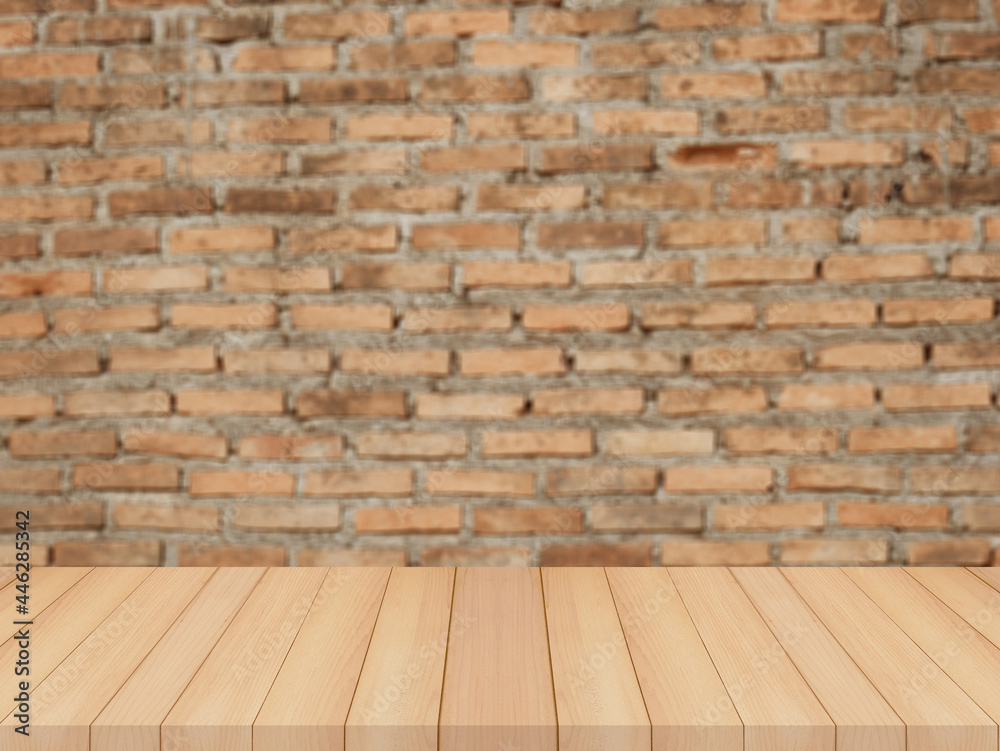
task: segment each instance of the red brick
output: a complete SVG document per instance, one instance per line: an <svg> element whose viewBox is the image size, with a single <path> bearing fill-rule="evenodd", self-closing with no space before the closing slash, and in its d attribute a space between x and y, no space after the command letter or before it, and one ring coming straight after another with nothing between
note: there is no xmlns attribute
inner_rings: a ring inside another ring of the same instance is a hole
<svg viewBox="0 0 1000 751"><path fill-rule="evenodd" d="M357 79L337 78L333 79L305 80L300 83L299 101L309 103L370 102L395 102L408 100L408 95L405 78ZM303 173L317 171L315 165L323 162L324 157L303 155ZM310 159L313 166L307 168Z"/></svg>
<svg viewBox="0 0 1000 751"><path fill-rule="evenodd" d="M405 69L429 67L433 68L453 65L457 56L454 43L449 41L417 41L391 44L369 44L353 48L350 55L352 68L363 71Z"/></svg>
<svg viewBox="0 0 1000 751"><path fill-rule="evenodd" d="M738 492L768 492L773 484L772 470L768 467L748 466L714 466L710 467L690 466L672 466L665 469L664 488L667 493L675 493L712 494Z"/></svg>
<svg viewBox="0 0 1000 751"><path fill-rule="evenodd" d="M565 137L573 137L576 133L576 117L570 113L491 113L470 113L467 122L467 129L470 137L476 139L502 139L506 138L537 139ZM503 86L497 85L489 89L495 98L502 92L509 92L505 99L514 99L513 93L519 93L520 89L514 89L509 85ZM547 190L556 194L567 186L557 186L539 190ZM530 186L506 186L513 188L518 187L526 188Z"/></svg>
<svg viewBox="0 0 1000 751"><path fill-rule="evenodd" d="M647 303L642 306L642 329L647 330L682 328L744 328L751 327L756 319L755 307L748 303L721 303Z"/></svg>
<svg viewBox="0 0 1000 751"><path fill-rule="evenodd" d="M0 58L0 79L41 78L87 77L97 75L99 71L99 55L95 53L51 53L35 52L28 54L7 54Z"/></svg>
<svg viewBox="0 0 1000 751"><path fill-rule="evenodd" d="M411 11L407 13L403 32L408 36L436 35L471 36L476 34L505 33L510 30L510 15L507 10L477 9L476 10L428 11Z"/></svg>
<svg viewBox="0 0 1000 751"><path fill-rule="evenodd" d="M354 188L350 194L350 206L352 210L380 210L414 212L441 211L457 210L459 208L460 196L458 188L445 186L438 187L388 188L373 185Z"/></svg>
<svg viewBox="0 0 1000 751"><path fill-rule="evenodd" d="M178 545L177 556L178 566L194 566L198 567L219 566L233 567L280 566L286 565L286 555L283 548L271 546L211 545L185 543Z"/></svg>
<svg viewBox="0 0 1000 751"><path fill-rule="evenodd" d="M658 234L658 244L662 247L700 247L712 245L760 245L766 242L766 226L763 221L752 219L717 219L712 221L692 220L676 220L659 225Z"/></svg>
<svg viewBox="0 0 1000 751"><path fill-rule="evenodd" d="M132 228L86 229L80 230L69 229L56 231L53 236L53 250L56 256L71 256L97 254L112 254L151 253L160 249L155 228Z"/></svg>
<svg viewBox="0 0 1000 751"><path fill-rule="evenodd" d="M714 433L710 430L616 430L604 432L603 443L605 452L618 456L662 456L711 454L714 450Z"/></svg>
<svg viewBox="0 0 1000 751"><path fill-rule="evenodd" d="M847 435L847 450L852 453L898 453L921 452L948 452L956 450L958 446L958 439L953 426L921 426L919 427L894 427L852 428Z"/></svg>
<svg viewBox="0 0 1000 751"><path fill-rule="evenodd" d="M292 305L290 311L293 328L306 330L313 329L352 330L377 331L386 332L394 329L394 318L392 308L384 305Z"/></svg>
<svg viewBox="0 0 1000 751"><path fill-rule="evenodd" d="M588 74L571 74L569 75L549 75L543 78L541 88L542 96L546 101L567 102L622 100L645 100L647 89L644 76L625 74L598 75Z"/></svg>
<svg viewBox="0 0 1000 751"><path fill-rule="evenodd" d="M0 395L0 418L18 420L42 417L50 417L55 415L55 398L50 395L27 393L23 394L14 394Z"/></svg>
<svg viewBox="0 0 1000 751"><path fill-rule="evenodd" d="M225 470L197 470L189 472L189 494L193 497L286 497L292 495L294 486L294 475L284 472L264 469L247 471Z"/></svg>
<svg viewBox="0 0 1000 751"><path fill-rule="evenodd" d="M542 548L540 552L540 564L545 566L649 566L652 561L652 544L639 542L611 544L603 543L563 545L552 545Z"/></svg>
<svg viewBox="0 0 1000 751"><path fill-rule="evenodd" d="M91 197L81 196L50 196L10 197L0 197L0 221L54 221L70 219L90 219L94 212L94 202Z"/></svg>
<svg viewBox="0 0 1000 751"><path fill-rule="evenodd" d="M432 547L424 548L420 554L420 565L427 566L529 566L532 559L532 551L525 546L503 547L491 546L485 547Z"/></svg>
<svg viewBox="0 0 1000 751"><path fill-rule="evenodd" d="M822 261L822 277L828 281L859 282L885 280L930 278L934 276L933 268L925 255L917 253L871 256L873 255L840 255L836 254L828 256Z"/></svg>
<svg viewBox="0 0 1000 751"><path fill-rule="evenodd" d="M967 504L962 507L964 525L970 529L981 531L1000 531L1000 505L992 504Z"/></svg>
<svg viewBox="0 0 1000 751"><path fill-rule="evenodd" d="M95 456L112 457L117 454L117 438L113 431L37 431L15 430L7 434L7 445L10 456L18 458L46 458L72 456Z"/></svg>
<svg viewBox="0 0 1000 751"><path fill-rule="evenodd" d="M654 23L657 28L665 30L713 30L733 26L737 27L756 26L763 23L763 4L687 5L665 7L657 10L654 16Z"/></svg>
<svg viewBox="0 0 1000 751"><path fill-rule="evenodd" d="M7 338L36 338L44 336L48 331L48 326L46 322L44 313L38 312L12 313L0 314L0 339Z"/></svg>
<svg viewBox="0 0 1000 751"><path fill-rule="evenodd" d="M232 63L232 71L293 71L297 70L326 71L336 67L336 51L331 45L315 45L313 46L299 46L285 49L272 47L243 47L237 53Z"/></svg>
<svg viewBox="0 0 1000 751"><path fill-rule="evenodd" d="M765 307L763 318L769 328L775 329L801 327L841 327L874 326L878 318L877 308L874 302L863 299L847 299L845 300L799 301L789 301L770 304Z"/></svg>
<svg viewBox="0 0 1000 751"><path fill-rule="evenodd" d="M45 162L40 160L21 160L17 161L8 161L0 162L0 185L18 185L43 183L46 179L46 169Z"/></svg>
<svg viewBox="0 0 1000 751"><path fill-rule="evenodd" d="M133 305L103 308L63 309L52 312L52 332L71 334L95 332L140 330L145 331L156 331L160 325L159 313L157 305Z"/></svg>
<svg viewBox="0 0 1000 751"><path fill-rule="evenodd" d="M472 224L451 224L419 225L414 227L411 243L415 250L446 250L484 248L516 249L520 247L520 230L517 224L500 224L474 223Z"/></svg>
<svg viewBox="0 0 1000 751"><path fill-rule="evenodd" d="M736 107L720 109L716 114L715 121L716 128L723 134L735 134L773 132L793 132L821 130L827 126L826 110L821 106L811 103L802 105L775 105L759 107Z"/></svg>
<svg viewBox="0 0 1000 751"><path fill-rule="evenodd" d="M210 16L198 18L195 24L194 35L198 40L220 43L228 43L240 40L266 36L269 32L269 17L261 14L249 15L233 15L221 16Z"/></svg>
<svg viewBox="0 0 1000 751"><path fill-rule="evenodd" d="M392 28L392 21L390 13L379 11L291 14L285 20L285 36L289 39L315 38L330 39L341 39L356 37L365 39L389 33Z"/></svg>
<svg viewBox="0 0 1000 751"><path fill-rule="evenodd" d="M300 566L405 566L407 562L405 550L383 549L350 549L340 550L318 549L299 549L296 562ZM447 565L429 563L425 565Z"/></svg>
<svg viewBox="0 0 1000 751"><path fill-rule="evenodd" d="M884 408L888 411L958 410L964 409L987 408L992 404L989 383L970 383L922 384L918 383L888 384L882 388L881 398Z"/></svg>
<svg viewBox="0 0 1000 751"><path fill-rule="evenodd" d="M553 535L579 533L583 532L583 515L581 510L563 507L536 507L534 508L484 508L474 510L474 533L478 535Z"/></svg>
<svg viewBox="0 0 1000 751"><path fill-rule="evenodd" d="M428 149L422 152L420 160L420 167L427 172L441 172L522 171L527 167L526 154L523 144L505 144L494 146L470 146L451 148Z"/></svg>
<svg viewBox="0 0 1000 751"><path fill-rule="evenodd" d="M244 119L230 119L227 123L227 140L237 143L300 143L327 142L331 141L332 120L324 117L303 117L299 118L279 117Z"/></svg>
<svg viewBox="0 0 1000 751"><path fill-rule="evenodd" d="M903 530L943 529L948 526L949 509L947 505L941 504L909 503L884 503L842 502L837 504L837 522L839 526L864 528L887 527Z"/></svg>
<svg viewBox="0 0 1000 751"><path fill-rule="evenodd" d="M629 289L638 287L686 285L692 281L691 260L657 260L649 259L641 261L603 262L587 263L581 268L580 283L582 287L599 288L611 287Z"/></svg>
<svg viewBox="0 0 1000 751"><path fill-rule="evenodd" d="M629 504L598 505L591 507L591 528L596 532L620 532L633 533L656 532L696 532L702 530L701 507L694 503Z"/></svg>
<svg viewBox="0 0 1000 751"><path fill-rule="evenodd" d="M303 373L326 374L330 372L330 353L324 349L277 349L235 350L223 353L223 372L234 374L289 373Z"/></svg>
<svg viewBox="0 0 1000 751"><path fill-rule="evenodd" d="M703 181L680 181L652 183L648 182L628 184L609 184L604 186L603 201L605 208L634 208L639 209L705 207L711 206L713 202L711 182Z"/></svg>
<svg viewBox="0 0 1000 751"><path fill-rule="evenodd" d="M715 59L721 61L747 60L780 62L780 61L815 58L821 55L821 42L819 33L787 33L739 36L720 36L712 41L712 52Z"/></svg>
<svg viewBox="0 0 1000 751"><path fill-rule="evenodd" d="M801 350L792 348L776 349L695 349L691 355L691 372L704 375L739 374L776 374L799 373L804 369L803 354Z"/></svg>
<svg viewBox="0 0 1000 751"><path fill-rule="evenodd" d="M464 434L442 434L441 433L411 432L377 433L361 433L355 440L355 451L359 457L390 459L438 460L466 456L466 439Z"/></svg>
<svg viewBox="0 0 1000 751"><path fill-rule="evenodd" d="M543 174L554 174L566 172L603 171L648 171L654 169L654 165L652 146L640 144L618 144L601 142L587 146L555 147L546 148L542 151L541 163L536 169Z"/></svg>
<svg viewBox="0 0 1000 751"><path fill-rule="evenodd" d="M446 308L412 308L404 313L401 324L403 330L418 334L427 333L471 331L510 331L513 319L511 309L507 306L483 306L477 305Z"/></svg>
<svg viewBox="0 0 1000 751"><path fill-rule="evenodd" d="M585 333L597 331L623 331L628 329L630 324L630 312L627 305L618 303L601 305L560 306L552 305L525 305L521 312L521 325L527 331L547 331L562 332L575 331Z"/></svg>
<svg viewBox="0 0 1000 751"><path fill-rule="evenodd" d="M989 539L976 540L964 539L962 540L935 540L917 541L908 543L906 551L907 561L910 565L950 565L983 566L989 564L991 547Z"/></svg>
<svg viewBox="0 0 1000 751"><path fill-rule="evenodd" d="M301 267L268 268L232 267L225 269L224 285L227 292L263 292L284 293L307 292L329 292L332 286L330 269L303 266Z"/></svg>
<svg viewBox="0 0 1000 751"><path fill-rule="evenodd" d="M529 42L479 41L473 45L472 59L474 64L491 67L573 67L578 63L579 47L575 42Z"/></svg>
<svg viewBox="0 0 1000 751"><path fill-rule="evenodd" d="M838 431L830 428L726 428L722 434L722 443L726 450L735 454L747 455L762 454L824 454L836 451L838 447Z"/></svg>
<svg viewBox="0 0 1000 751"><path fill-rule="evenodd" d="M446 140L451 138L453 121L451 115L355 115L348 118L346 124L345 137L349 139L366 140Z"/></svg>
<svg viewBox="0 0 1000 751"><path fill-rule="evenodd" d="M113 512L113 522L118 528L125 529L211 533L218 532L221 527L219 510L215 508L191 506L160 505L131 503L116 503Z"/></svg>
<svg viewBox="0 0 1000 751"><path fill-rule="evenodd" d="M957 299L906 299L888 300L883 303L883 320L887 325L944 324L969 323L989 321L994 318L995 301L989 297Z"/></svg>
<svg viewBox="0 0 1000 751"><path fill-rule="evenodd" d="M246 459L266 459L286 461L293 460L300 461L323 461L341 458L343 451L343 439L337 435L248 435L240 439L237 452L240 457Z"/></svg>
<svg viewBox="0 0 1000 751"><path fill-rule="evenodd" d="M341 287L345 289L394 289L447 291L451 285L451 265L445 264L373 264L347 264L341 267Z"/></svg>
<svg viewBox="0 0 1000 751"><path fill-rule="evenodd" d="M172 266L159 268L140 268L132 267L106 270L104 276L104 290L111 293L124 294L135 292L148 292L157 293L175 291L203 290L208 288L208 279L207 268L203 266Z"/></svg>
<svg viewBox="0 0 1000 751"><path fill-rule="evenodd" d="M119 390L104 392L94 391L69 393L64 396L62 413L67 416L78 417L116 415L168 415L171 410L170 396L166 391L156 390L136 391Z"/></svg>
<svg viewBox="0 0 1000 751"><path fill-rule="evenodd" d="M646 375L660 375L678 373L682 368L681 354L668 351L642 350L579 350L575 353L574 366L576 371L583 373L628 373Z"/></svg>
<svg viewBox="0 0 1000 751"><path fill-rule="evenodd" d="M271 532L275 531L296 532L326 532L339 530L341 526L341 511L338 505L290 504L241 504L234 507L232 518L232 527L254 531Z"/></svg>
<svg viewBox="0 0 1000 751"><path fill-rule="evenodd" d="M41 82L26 84L13 84L7 83L0 85L0 109L34 109L50 107L52 100L52 86L50 82ZM19 129L29 129L37 125L33 123L29 126L14 126ZM89 123L77 123L76 126L85 126L89 133ZM4 131L1 127L0 132Z"/></svg>
<svg viewBox="0 0 1000 751"><path fill-rule="evenodd" d="M363 373L367 375L388 375L447 376L450 372L450 352L446 350L391 350L341 350L338 366L343 373Z"/></svg>
<svg viewBox="0 0 1000 751"><path fill-rule="evenodd" d="M782 23L807 23L814 22L837 23L853 23L876 22L880 20L883 8L882 0L778 0L776 12L776 20Z"/></svg>
<svg viewBox="0 0 1000 751"><path fill-rule="evenodd" d="M42 351L26 350L0 353L0 378L55 376L82 376L99 374L101 367L97 351L86 350Z"/></svg>
<svg viewBox="0 0 1000 751"><path fill-rule="evenodd" d="M287 250L292 253L359 252L391 252L396 249L397 235L397 228L391 224L380 226L346 226L329 229L293 229L288 232Z"/></svg>
<svg viewBox="0 0 1000 751"><path fill-rule="evenodd" d="M108 208L112 218L120 218L128 216L145 214L156 215L173 215L182 216L192 214L209 214L214 207L210 189L194 188L153 188L140 191L132 190L112 192L108 197Z"/></svg>
<svg viewBox="0 0 1000 751"><path fill-rule="evenodd" d="M57 494L61 492L61 469L53 467L35 467L31 468L9 467L0 469L0 494Z"/></svg>
<svg viewBox="0 0 1000 751"><path fill-rule="evenodd" d="M539 211L583 208L585 200L585 187L581 185L571 186L564 185L540 188L535 186L517 185L481 185L477 191L477 209L485 210Z"/></svg>
<svg viewBox="0 0 1000 751"><path fill-rule="evenodd" d="M767 80L762 72L700 72L687 74L679 73L664 74L660 79L660 93L662 97L670 99L679 98L695 99L746 98L766 97L768 86Z"/></svg>
<svg viewBox="0 0 1000 751"><path fill-rule="evenodd" d="M635 42L593 42L591 48L591 57L593 64L597 67L649 67L665 65L689 65L697 63L701 57L701 47L698 41L693 39L676 40L670 39L652 39Z"/></svg>
<svg viewBox="0 0 1000 751"><path fill-rule="evenodd" d="M217 370L215 351L213 347L199 347L165 348L112 347L109 351L109 371L114 372L179 372L212 373Z"/></svg>
<svg viewBox="0 0 1000 751"><path fill-rule="evenodd" d="M569 287L572 279L572 268L569 262L563 261L537 262L500 262L478 261L461 264L463 285L468 288L499 287Z"/></svg>
<svg viewBox="0 0 1000 751"><path fill-rule="evenodd" d="M902 164L905 156L902 141L881 142L869 141L825 140L827 141L797 141L790 144L789 155L792 162L805 167L817 169L862 166L890 166Z"/></svg>

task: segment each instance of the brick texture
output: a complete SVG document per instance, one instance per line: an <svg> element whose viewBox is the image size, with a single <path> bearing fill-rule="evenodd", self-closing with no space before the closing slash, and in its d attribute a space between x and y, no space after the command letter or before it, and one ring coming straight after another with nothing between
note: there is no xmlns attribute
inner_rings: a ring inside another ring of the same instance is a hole
<svg viewBox="0 0 1000 751"><path fill-rule="evenodd" d="M63 565L377 565L996 564L1000 547L1000 319L1000 83L998 3L883 0L773 0L767 3L573 2L566 0L438 0L331 4L120 0L47 4L11 0L0 8L0 506L35 508L36 563ZM1 565L13 556L11 524L0 530Z"/></svg>

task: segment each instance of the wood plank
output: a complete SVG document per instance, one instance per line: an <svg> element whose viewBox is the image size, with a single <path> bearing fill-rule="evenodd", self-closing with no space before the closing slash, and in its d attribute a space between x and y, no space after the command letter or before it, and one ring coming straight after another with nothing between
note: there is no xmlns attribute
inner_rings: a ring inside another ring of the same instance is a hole
<svg viewBox="0 0 1000 751"><path fill-rule="evenodd" d="M252 751L252 724L328 570L324 568L277 568L268 570L161 725L161 745L176 751Z"/></svg>
<svg viewBox="0 0 1000 751"><path fill-rule="evenodd" d="M28 620L34 619L94 569L87 567L79 568L52 568L32 569L29 587ZM17 614L15 596L13 585L9 585L4 590L5 597L0 601L0 641L5 641L17 633L19 627L11 624L16 620L24 620L25 616Z"/></svg>
<svg viewBox="0 0 1000 751"><path fill-rule="evenodd" d="M0 588L5 587L15 580L15 567L11 566L4 566L0 568Z"/></svg>
<svg viewBox="0 0 1000 751"><path fill-rule="evenodd" d="M57 600L36 616L30 630L31 656L30 661L32 694L66 657L75 649L153 572L154 568L107 568L92 570ZM0 665L14 666L20 646L15 638L0 645ZM4 695L16 696L17 679L12 669L2 671ZM12 733L0 733L0 749L15 748L23 738ZM5 720L13 715L13 709L4 715Z"/></svg>
<svg viewBox="0 0 1000 751"><path fill-rule="evenodd" d="M450 623L455 570L451 568L409 569L396 567L392 571L346 722L345 743L347 751L384 751L388 749L405 749L409 751L436 751L438 742L437 728Z"/></svg>
<svg viewBox="0 0 1000 751"><path fill-rule="evenodd" d="M663 568L607 568L607 575L651 724L653 751L743 751L743 723L728 697L725 687L668 573Z"/></svg>
<svg viewBox="0 0 1000 751"><path fill-rule="evenodd" d="M632 751L651 751L650 724L616 608L604 570L596 567L576 568L542 568L542 583L558 723L560 751L590 751L594 749L614 748Z"/></svg>
<svg viewBox="0 0 1000 751"><path fill-rule="evenodd" d="M189 571L174 569L157 569L140 583L131 594L70 653L33 692L31 704L31 734L20 747L28 751L62 751L66 749L86 749L89 743L90 725L118 689L190 602L213 573L212 569ZM16 721L9 716L0 727L0 732L11 733Z"/></svg>
<svg viewBox="0 0 1000 751"><path fill-rule="evenodd" d="M730 572L725 569L680 569L670 568L669 572L693 620L745 726L744 744L746 751L833 751L835 747L835 725Z"/></svg>
<svg viewBox="0 0 1000 751"><path fill-rule="evenodd" d="M994 751L998 745L997 725L873 602L863 593L844 571L837 569L808 569L788 568L782 572L907 725L908 751Z"/></svg>
<svg viewBox="0 0 1000 751"><path fill-rule="evenodd" d="M994 644L1000 648L1000 591L996 591L983 579L977 576L978 569L967 570L959 568L917 567L906 569L907 573Z"/></svg>
<svg viewBox="0 0 1000 751"><path fill-rule="evenodd" d="M906 751L906 726L830 632L804 602L781 572L773 568L732 568L731 572L836 725L837 751Z"/></svg>
<svg viewBox="0 0 1000 751"><path fill-rule="evenodd" d="M844 569L845 573L930 657L963 689L994 722L1000 722L1000 650L915 580L900 569L887 569L876 572L871 569Z"/></svg>
<svg viewBox="0 0 1000 751"><path fill-rule="evenodd" d="M345 738L344 728L391 569L387 568L333 568L328 573L254 723L253 751L285 751L290 748L308 751L343 751Z"/></svg>
<svg viewBox="0 0 1000 751"><path fill-rule="evenodd" d="M984 567L974 567L967 569L971 572L998 591L1000 591L1000 567L982 568Z"/></svg>
<svg viewBox="0 0 1000 751"><path fill-rule="evenodd" d="M126 681L91 725L90 751L160 751L160 725L265 573L265 568L223 568L216 571L189 605Z"/></svg>
<svg viewBox="0 0 1000 751"><path fill-rule="evenodd" d="M457 572L445 672L440 722L440 751L469 751L473 749L519 749L523 751L556 751L557 735L553 688L545 626L540 574L538 568L460 568Z"/></svg>

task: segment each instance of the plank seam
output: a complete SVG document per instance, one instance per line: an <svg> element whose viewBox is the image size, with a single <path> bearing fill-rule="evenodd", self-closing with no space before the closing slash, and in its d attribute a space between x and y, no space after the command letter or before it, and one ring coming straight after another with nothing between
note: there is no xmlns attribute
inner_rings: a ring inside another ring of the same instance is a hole
<svg viewBox="0 0 1000 751"><path fill-rule="evenodd" d="M447 665L450 643L450 636L454 613L454 602L457 586L457 575L458 567L453 568L453 576L452 591L449 609L448 627L446 635L446 643L442 668L442 676L440 697L438 711L438 719L436 731L436 745L437 751L440 751L441 741L441 723L443 712L444 686L447 674Z"/></svg>

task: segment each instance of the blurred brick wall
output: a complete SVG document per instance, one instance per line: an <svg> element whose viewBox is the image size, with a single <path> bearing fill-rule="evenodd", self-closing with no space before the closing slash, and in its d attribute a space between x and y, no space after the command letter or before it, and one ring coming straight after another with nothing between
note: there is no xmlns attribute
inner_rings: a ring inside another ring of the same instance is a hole
<svg viewBox="0 0 1000 751"><path fill-rule="evenodd" d="M0 0L0 481L5 559L10 559L14 508L32 508L36 564L543 564L988 563L1000 544L997 293L1000 288L1000 3L983 0L778 0L741 4L497 2L221 3L208 0Z"/></svg>

